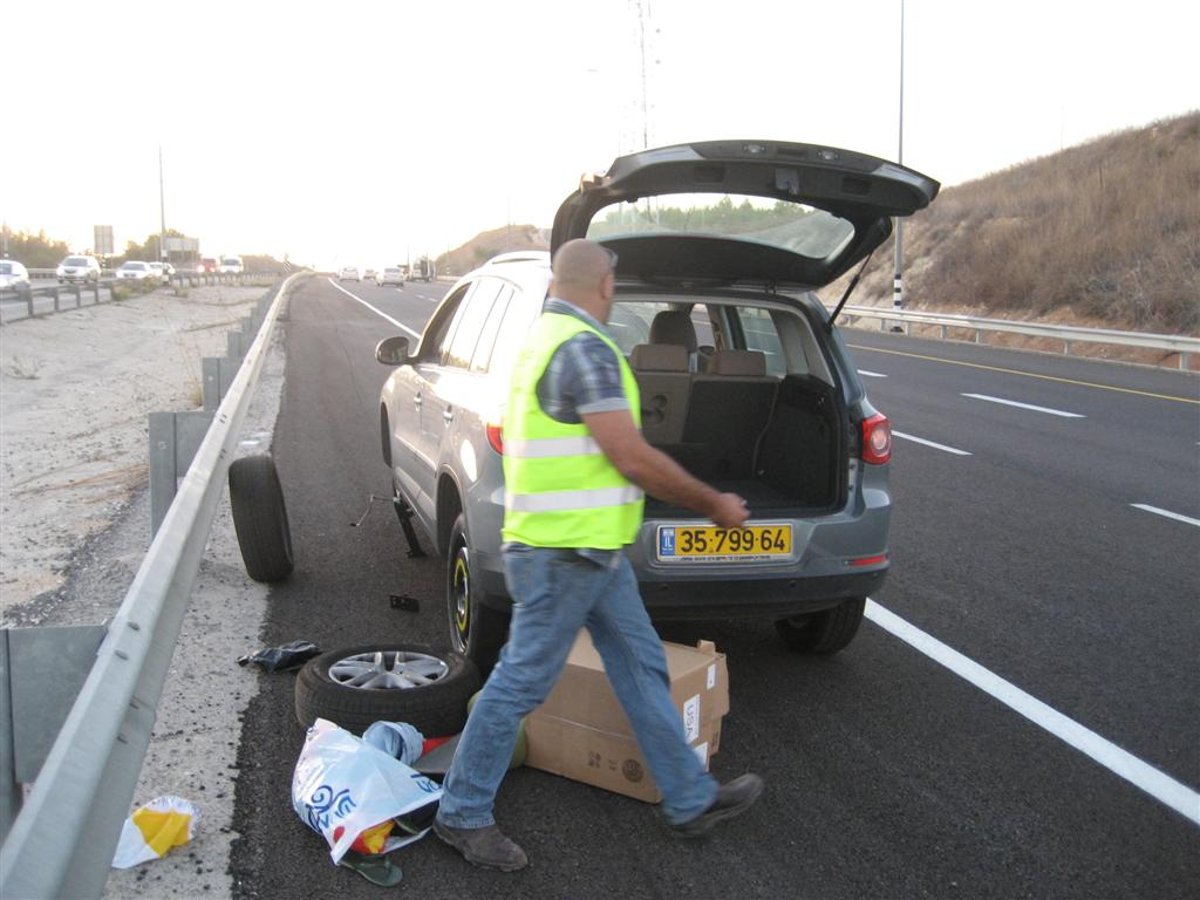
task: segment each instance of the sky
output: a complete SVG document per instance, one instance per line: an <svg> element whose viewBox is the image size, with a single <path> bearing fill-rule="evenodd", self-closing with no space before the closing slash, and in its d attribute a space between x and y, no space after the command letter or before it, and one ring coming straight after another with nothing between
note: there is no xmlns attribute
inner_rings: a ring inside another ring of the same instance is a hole
<svg viewBox="0 0 1200 900"><path fill-rule="evenodd" d="M118 250L166 227L197 238L204 255L263 253L317 267L377 266L445 252L483 231L512 223L550 227L556 209L585 172L604 171L615 157L650 146L728 138L787 140L847 148L902 162L949 187L1109 133L1200 109L1195 40L1200 31L1200 4L1168 0L1122 4L1049 0L902 0L890 0L835 3L804 0L589 0L414 0L268 3L254 0L189 3L40 1L7 4L0 47L7 93L0 156L0 221L13 231L42 232L80 252L93 246L93 225L111 225Z"/></svg>

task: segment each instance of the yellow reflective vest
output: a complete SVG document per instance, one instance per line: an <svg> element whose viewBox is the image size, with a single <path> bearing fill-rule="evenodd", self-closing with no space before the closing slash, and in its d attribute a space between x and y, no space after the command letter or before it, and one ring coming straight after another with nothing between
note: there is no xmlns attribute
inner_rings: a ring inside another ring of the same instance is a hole
<svg viewBox="0 0 1200 900"><path fill-rule="evenodd" d="M624 389L635 423L640 426L640 400L636 380L621 351L609 337L576 316L557 313L543 313L534 325L516 360L503 429L505 500L503 540L543 547L617 549L633 541L642 520L643 492L621 474L607 458L584 425L558 422L543 411L537 398L537 387L559 345L585 330L597 335L612 348L620 364Z"/></svg>

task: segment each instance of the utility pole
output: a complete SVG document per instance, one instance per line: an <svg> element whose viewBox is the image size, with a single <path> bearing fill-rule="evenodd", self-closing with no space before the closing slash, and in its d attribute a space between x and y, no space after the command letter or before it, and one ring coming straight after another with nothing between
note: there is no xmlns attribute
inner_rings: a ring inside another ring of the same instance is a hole
<svg viewBox="0 0 1200 900"><path fill-rule="evenodd" d="M160 206L160 234L159 257L161 262L166 262L168 258L165 246L165 205L163 171L162 148L160 143L159 148Z"/></svg>
<svg viewBox="0 0 1200 900"><path fill-rule="evenodd" d="M894 252L893 310L897 312L903 310L903 285L902 218L896 217L894 227ZM903 165L903 124L904 88L904 0L900 0L900 52L898 154L897 162ZM903 331L902 327L898 321L892 328L893 331Z"/></svg>

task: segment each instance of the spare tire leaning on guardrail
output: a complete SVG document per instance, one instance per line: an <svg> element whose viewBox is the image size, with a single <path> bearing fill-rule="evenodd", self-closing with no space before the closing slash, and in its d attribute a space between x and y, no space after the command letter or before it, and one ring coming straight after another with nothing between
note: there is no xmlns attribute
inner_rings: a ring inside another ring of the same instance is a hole
<svg viewBox="0 0 1200 900"><path fill-rule="evenodd" d="M239 546L247 572L252 579L266 583L282 581L293 571L294 563L290 532L282 489L272 457L264 454L241 457L230 464L228 475L231 511Z"/></svg>

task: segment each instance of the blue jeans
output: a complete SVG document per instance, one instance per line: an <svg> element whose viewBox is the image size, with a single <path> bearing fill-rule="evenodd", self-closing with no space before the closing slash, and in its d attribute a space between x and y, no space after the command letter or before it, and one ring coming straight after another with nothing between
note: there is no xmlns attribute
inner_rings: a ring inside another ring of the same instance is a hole
<svg viewBox="0 0 1200 900"><path fill-rule="evenodd" d="M631 723L653 779L663 796L662 815L672 825L688 821L710 807L718 787L687 742L680 713L671 701L665 652L645 610L629 560L621 552L581 554L573 550L507 545L503 552L507 588L515 601L509 638L470 716L445 781L437 819L453 828L476 828L494 824L494 799L510 760L520 719L539 706L556 683L579 629L587 626L613 689Z"/></svg>

